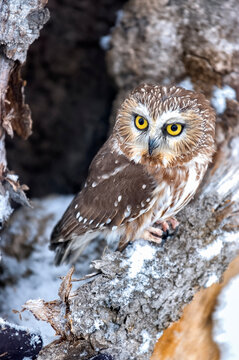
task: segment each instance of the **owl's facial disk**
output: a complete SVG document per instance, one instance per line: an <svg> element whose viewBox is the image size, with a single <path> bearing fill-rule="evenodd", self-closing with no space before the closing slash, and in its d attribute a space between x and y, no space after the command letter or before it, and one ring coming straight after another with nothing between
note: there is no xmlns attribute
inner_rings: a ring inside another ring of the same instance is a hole
<svg viewBox="0 0 239 360"><path fill-rule="evenodd" d="M136 129L140 132L145 133L140 135L146 135L138 139L139 143L142 142L143 147L145 139L148 143L148 154L151 156L156 148L166 148L167 142L169 146L170 141L170 137L175 138L180 136L183 132L185 127L185 123L181 121L180 123L177 119L170 119L163 124L160 125L159 130L153 123L151 119L147 120L144 116L138 115L134 115L134 124ZM150 127L150 122L152 124ZM137 133L136 136L137 139Z"/></svg>
<svg viewBox="0 0 239 360"><path fill-rule="evenodd" d="M187 90L179 87L171 86L163 86L146 84L142 84L132 91L122 104L118 113L114 129L114 133L118 139L118 144L122 152L133 162L144 164L160 165L164 167L171 166L177 166L191 160L196 156L200 156L203 160L207 158L207 162L211 160L214 149L215 123L215 114L209 103L202 94Z"/></svg>
<svg viewBox="0 0 239 360"><path fill-rule="evenodd" d="M197 116L191 112L169 111L159 115L155 119L146 111L141 110L146 107L138 106L134 111L127 115L118 130L129 153L129 157L137 163L144 163L148 161L160 161L162 165L166 166L173 162L177 157L190 150L201 134L200 126L192 128L193 119Z"/></svg>

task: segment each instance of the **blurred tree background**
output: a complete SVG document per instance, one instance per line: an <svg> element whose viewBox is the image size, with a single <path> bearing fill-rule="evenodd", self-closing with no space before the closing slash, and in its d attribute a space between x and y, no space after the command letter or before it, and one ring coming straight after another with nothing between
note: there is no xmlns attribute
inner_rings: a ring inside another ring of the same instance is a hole
<svg viewBox="0 0 239 360"><path fill-rule="evenodd" d="M39 197L52 193L76 193L80 188L87 174L88 167L93 157L107 137L109 118L112 104L116 91L112 80L106 71L105 52L100 46L100 38L108 34L115 23L118 11L126 1L122 0L100 0L96 1L80 0L51 0L48 5L51 15L50 19L42 30L39 38L31 45L22 77L28 81L25 89L26 101L32 110L33 128L33 133L26 142L16 135L13 139L7 137L7 149L8 167L16 172L20 177L20 182L28 185L30 189L28 193L28 197Z"/></svg>

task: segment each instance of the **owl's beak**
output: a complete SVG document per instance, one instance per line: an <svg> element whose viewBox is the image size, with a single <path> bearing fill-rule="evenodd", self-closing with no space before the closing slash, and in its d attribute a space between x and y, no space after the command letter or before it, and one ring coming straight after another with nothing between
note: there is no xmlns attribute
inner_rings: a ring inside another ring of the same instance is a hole
<svg viewBox="0 0 239 360"><path fill-rule="evenodd" d="M149 138L148 145L148 151L149 155L152 155L154 149L156 149L159 145L156 139L155 138L151 139L153 138Z"/></svg>

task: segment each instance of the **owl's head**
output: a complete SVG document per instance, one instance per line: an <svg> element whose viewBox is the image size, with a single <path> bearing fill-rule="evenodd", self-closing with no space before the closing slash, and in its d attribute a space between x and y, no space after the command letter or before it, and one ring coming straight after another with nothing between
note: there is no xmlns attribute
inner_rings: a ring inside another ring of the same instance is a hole
<svg viewBox="0 0 239 360"><path fill-rule="evenodd" d="M210 162L214 149L215 123L215 114L209 103L206 99L203 94L189 91L179 87L142 84L131 92L122 104L118 112L114 129L114 133L117 138L121 150L129 159L138 163L155 165L159 164L164 167L171 167L181 165L196 157L200 157L200 161Z"/></svg>

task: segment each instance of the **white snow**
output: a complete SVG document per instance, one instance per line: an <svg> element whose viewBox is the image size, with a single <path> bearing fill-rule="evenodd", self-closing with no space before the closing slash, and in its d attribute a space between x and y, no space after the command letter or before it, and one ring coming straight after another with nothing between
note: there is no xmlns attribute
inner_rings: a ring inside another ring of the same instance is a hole
<svg viewBox="0 0 239 360"><path fill-rule="evenodd" d="M116 17L115 26L113 26L110 30L110 34L103 36L100 38L99 43L101 48L106 51L110 49L112 35L111 34L113 30L120 22L123 16L123 10L118 10L116 13Z"/></svg>
<svg viewBox="0 0 239 360"><path fill-rule="evenodd" d="M215 256L219 255L223 246L223 242L222 239L217 239L217 240L210 244L206 247L198 250L199 255L208 260L210 260Z"/></svg>
<svg viewBox="0 0 239 360"><path fill-rule="evenodd" d="M41 200L37 200L33 201L34 208L26 210L30 217L22 216L21 209L19 213L12 223L10 228L11 236L23 236L22 232L27 233L27 240L34 248L30 256L19 261L14 257L2 253L2 262L7 273L5 276L16 279L16 283L12 285L8 284L6 287L1 289L0 296L0 316L12 323L33 329L42 335L44 346L55 339L54 331L50 325L42 321L37 321L31 313L27 311L21 313L22 321L17 314L12 313L12 309L21 310L23 305L27 300L40 298L47 301L58 298L58 292L61 281L60 277L66 275L72 265L64 265L57 267L54 264L54 252L49 250L49 240L51 231L58 220L66 209L72 199L72 196L52 196ZM74 277L79 278L89 272L89 267L91 260L100 256L95 251L99 243L91 242L89 254L92 258L85 258L83 253L83 261L76 264ZM8 238L3 238L2 243L7 242ZM77 283L73 283L75 287L80 285ZM26 222L25 228L22 224Z"/></svg>
<svg viewBox="0 0 239 360"><path fill-rule="evenodd" d="M217 88L219 87L214 86L213 95L211 101L211 102L217 113L217 114L221 114L225 111L226 107L226 99L231 99L235 100L236 98L236 92L233 88L228 85L225 85L221 88Z"/></svg>
<svg viewBox="0 0 239 360"><path fill-rule="evenodd" d="M100 46L102 49L106 51L110 49L110 46L111 38L113 36L109 35L104 35L106 36L102 36L100 39Z"/></svg>
<svg viewBox="0 0 239 360"><path fill-rule="evenodd" d="M211 286L213 284L218 282L219 280L217 275L215 274L211 274L208 279L205 285L206 288Z"/></svg>
<svg viewBox="0 0 239 360"><path fill-rule="evenodd" d="M128 274L129 278L135 278L138 273L142 271L143 266L145 265L145 261L153 259L154 256L156 252L156 249L152 247L149 243L145 242L144 243L136 242L135 242L134 246L127 250L127 256L129 256L130 257L126 260L130 263L129 271L128 269Z"/></svg>
<svg viewBox="0 0 239 360"><path fill-rule="evenodd" d="M143 354L147 352L149 348L151 340L149 333L145 330L143 330L140 334L142 337L142 341L140 342L142 342L139 348L139 354Z"/></svg>
<svg viewBox="0 0 239 360"><path fill-rule="evenodd" d="M9 193L8 191L3 195L0 194L0 222L1 224L7 220L11 214L13 210L12 209L10 205Z"/></svg>
<svg viewBox="0 0 239 360"><path fill-rule="evenodd" d="M214 324L213 329L213 338L219 347L220 351L220 360L239 360L239 343L238 339L239 329L239 275L236 275L222 291L218 297L218 304L216 310L213 315Z"/></svg>
<svg viewBox="0 0 239 360"><path fill-rule="evenodd" d="M185 79L178 83L178 86L185 88L187 90L194 90L194 87L192 82L191 81L190 77L186 77Z"/></svg>
<svg viewBox="0 0 239 360"><path fill-rule="evenodd" d="M116 26L120 24L118 23L120 23L122 18L123 18L123 15L124 13L122 9L117 11L116 12Z"/></svg>

